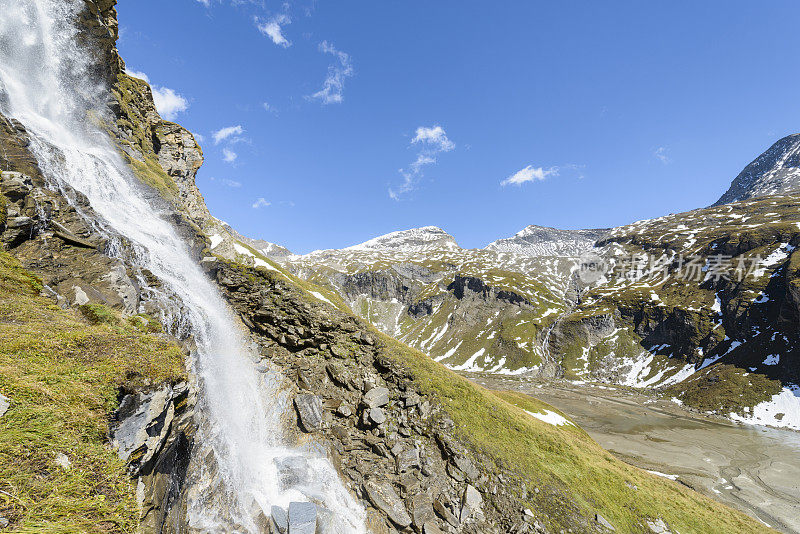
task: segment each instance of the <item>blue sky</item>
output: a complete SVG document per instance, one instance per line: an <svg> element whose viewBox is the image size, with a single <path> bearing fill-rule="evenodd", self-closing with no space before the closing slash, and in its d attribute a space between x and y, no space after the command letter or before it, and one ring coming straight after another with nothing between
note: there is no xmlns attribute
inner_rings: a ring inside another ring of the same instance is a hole
<svg viewBox="0 0 800 534"><path fill-rule="evenodd" d="M130 71L144 73L156 88L162 113L201 136L206 159L197 182L212 212L245 234L282 244L295 252L344 247L390 231L429 225L441 226L466 247L480 247L532 224L567 228L606 227L709 205L725 191L737 172L780 137L798 131L800 71L796 58L800 56L800 3L794 1L606 1L543 2L407 1L367 2L312 0L286 3L238 0L120 0L121 50Z"/></svg>

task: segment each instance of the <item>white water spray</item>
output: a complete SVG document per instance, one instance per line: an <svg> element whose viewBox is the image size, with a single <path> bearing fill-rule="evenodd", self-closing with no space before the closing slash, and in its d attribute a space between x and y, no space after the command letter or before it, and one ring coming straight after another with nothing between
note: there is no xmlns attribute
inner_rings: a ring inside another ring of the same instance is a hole
<svg viewBox="0 0 800 534"><path fill-rule="evenodd" d="M218 291L194 261L186 245L146 199L136 181L105 134L86 120L90 112L100 116L109 92L91 80L88 54L78 46L73 22L83 6L83 0L0 0L0 112L21 122L31 135L31 148L45 176L54 186L67 185L84 194L108 228L130 240L137 263L153 272L183 304L181 321L189 327L198 347L192 359L199 384L197 455L205 459L213 454L214 480L197 480L189 505L189 525L205 532L257 532L254 517L259 507L269 515L271 505L287 506L290 501L312 501L332 512L331 533L364 533L364 512L343 486L331 464L322 454L286 447L282 434L281 416L286 407L280 376L256 371L253 363L255 356Z"/></svg>

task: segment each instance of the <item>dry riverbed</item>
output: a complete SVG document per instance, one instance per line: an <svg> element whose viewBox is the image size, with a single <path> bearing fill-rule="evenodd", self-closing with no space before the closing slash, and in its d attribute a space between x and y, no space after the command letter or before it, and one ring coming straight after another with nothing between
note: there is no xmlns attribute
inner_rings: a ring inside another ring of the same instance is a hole
<svg viewBox="0 0 800 534"><path fill-rule="evenodd" d="M516 378L504 378L469 375L471 379L487 387L525 392L553 405L588 432L598 443L624 461L676 481L745 512L777 530L789 533L800 533L800 433L761 427L738 425L719 418L712 418L690 412L672 402L651 397L629 389L608 386L562 382L543 384Z"/></svg>

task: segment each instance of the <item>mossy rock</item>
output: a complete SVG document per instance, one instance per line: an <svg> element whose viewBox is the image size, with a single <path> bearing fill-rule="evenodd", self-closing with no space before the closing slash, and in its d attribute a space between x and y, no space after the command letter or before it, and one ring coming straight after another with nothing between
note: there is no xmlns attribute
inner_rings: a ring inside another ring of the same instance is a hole
<svg viewBox="0 0 800 534"><path fill-rule="evenodd" d="M116 325L120 323L120 318L114 311L102 304L96 303L89 303L78 307L83 316L93 325L103 324Z"/></svg>

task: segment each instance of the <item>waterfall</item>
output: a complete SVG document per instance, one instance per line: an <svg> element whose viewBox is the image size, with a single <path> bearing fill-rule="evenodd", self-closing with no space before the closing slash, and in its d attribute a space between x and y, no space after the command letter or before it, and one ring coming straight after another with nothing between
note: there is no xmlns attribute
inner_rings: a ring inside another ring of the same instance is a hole
<svg viewBox="0 0 800 534"><path fill-rule="evenodd" d="M192 356L192 366L198 382L196 457L212 458L214 480L203 480L201 470L195 491L190 492L188 519L190 526L203 532L258 532L255 518L260 507L269 517L270 505L287 506L290 501L313 501L333 517L330 533L364 533L365 512L345 488L331 464L318 448L289 446L281 424L287 405L280 374L255 369L256 355L215 285L207 278L176 231L151 204L107 136L87 118L104 115L109 91L92 78L91 56L80 46L74 21L84 7L84 0L0 0L0 112L21 122L29 132L32 151L52 187L68 186L84 194L110 234L121 234L130 244L126 257L155 274L180 303L181 323L187 325L197 347Z"/></svg>

